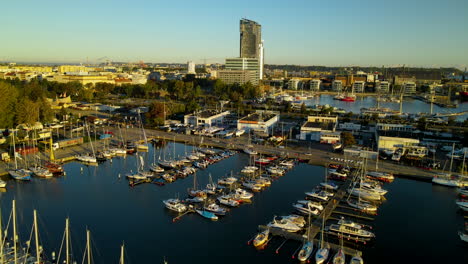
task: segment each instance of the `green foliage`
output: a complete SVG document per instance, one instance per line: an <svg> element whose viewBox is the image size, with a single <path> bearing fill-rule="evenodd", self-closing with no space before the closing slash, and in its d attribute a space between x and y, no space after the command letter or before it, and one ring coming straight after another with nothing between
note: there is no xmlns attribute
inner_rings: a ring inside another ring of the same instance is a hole
<svg viewBox="0 0 468 264"><path fill-rule="evenodd" d="M355 145L356 143L356 141L353 134L349 132L342 132L341 135L341 140L343 144L343 145L348 146Z"/></svg>
<svg viewBox="0 0 468 264"><path fill-rule="evenodd" d="M9 128L13 127L15 118L16 111L15 106L18 95L18 91L13 86L9 84L4 82L0 82L0 94L9 96L0 96L0 128Z"/></svg>

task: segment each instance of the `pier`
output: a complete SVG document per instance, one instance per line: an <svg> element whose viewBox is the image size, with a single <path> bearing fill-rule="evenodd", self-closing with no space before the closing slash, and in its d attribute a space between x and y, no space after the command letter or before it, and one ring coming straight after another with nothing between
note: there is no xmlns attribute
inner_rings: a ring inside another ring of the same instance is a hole
<svg viewBox="0 0 468 264"><path fill-rule="evenodd" d="M340 214L359 218L360 216L349 213L341 212L336 210L340 203L345 197L347 193L347 189L350 188L354 178L358 175L360 171L356 170L349 175L345 181L336 192L332 199L329 201L320 214L309 226L304 235L289 232L276 228L272 228L263 225L257 226L260 231L269 229L271 235L285 238L287 240L292 240L302 242L306 239L310 241L314 240L314 245L318 245L319 240L315 238L320 232L322 227L322 221L326 223L330 219L336 220L337 219L332 217L332 214ZM344 253L347 255L353 256L357 255L361 256L363 252L347 247L343 247ZM336 250L342 247L341 246L328 242L332 250ZM356 239L345 236L342 239L355 240ZM372 218L366 217L360 217L369 220L373 220ZM325 234L330 232L324 230ZM306 234L309 234L308 238Z"/></svg>

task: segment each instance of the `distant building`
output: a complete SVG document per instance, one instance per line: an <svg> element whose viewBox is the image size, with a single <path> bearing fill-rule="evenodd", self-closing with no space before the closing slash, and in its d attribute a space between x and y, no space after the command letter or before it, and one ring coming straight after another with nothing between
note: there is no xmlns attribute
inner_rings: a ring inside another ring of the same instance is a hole
<svg viewBox="0 0 468 264"><path fill-rule="evenodd" d="M406 84L405 82L403 86L404 88L404 93L407 94L415 94L416 92L416 83L412 82L406 82Z"/></svg>
<svg viewBox="0 0 468 264"><path fill-rule="evenodd" d="M365 90L365 82L363 81L355 81L353 84L353 91L357 93L363 93Z"/></svg>
<svg viewBox="0 0 468 264"><path fill-rule="evenodd" d="M223 123L224 118L230 114L230 112L228 111L220 112L222 111L212 110L203 110L203 111L192 113L194 114L189 114L184 116L184 124L188 125L199 126L210 126L208 127L222 125Z"/></svg>
<svg viewBox="0 0 468 264"><path fill-rule="evenodd" d="M263 111L258 111L238 120L237 125L237 129L242 129L248 132L252 130L255 132L269 133L272 128L279 120L279 112Z"/></svg>
<svg viewBox="0 0 468 264"><path fill-rule="evenodd" d="M341 92L343 89L343 85L341 80L334 80L332 84L332 91L337 92Z"/></svg>
<svg viewBox="0 0 468 264"><path fill-rule="evenodd" d="M295 78L288 80L288 89L291 90L298 90L300 87L300 80L298 79L293 79Z"/></svg>
<svg viewBox="0 0 468 264"><path fill-rule="evenodd" d="M256 77L256 72L248 70L218 70L217 73L218 79L222 80L224 83L229 84L234 84L236 83L241 85L250 82L253 84L258 84L258 80Z"/></svg>
<svg viewBox="0 0 468 264"><path fill-rule="evenodd" d="M395 75L393 79L393 84L396 85L404 85L404 84L409 82L416 83L416 78L415 76L399 75Z"/></svg>
<svg viewBox="0 0 468 264"><path fill-rule="evenodd" d="M260 58L260 47L263 47L261 40L261 25L254 21L246 19L240 19L240 58Z"/></svg>
<svg viewBox="0 0 468 264"><path fill-rule="evenodd" d="M387 81L384 81L380 82L380 83L376 85L376 92L381 93L388 93L390 90L390 83Z"/></svg>
<svg viewBox="0 0 468 264"><path fill-rule="evenodd" d="M401 148L420 145L418 144L421 142L417 139L409 138L393 137L379 136L378 139L378 150L388 150L395 151L396 149Z"/></svg>
<svg viewBox="0 0 468 264"><path fill-rule="evenodd" d="M187 73L190 74L195 74L196 72L195 67L195 63L192 61L190 61L187 63L188 67Z"/></svg>
<svg viewBox="0 0 468 264"><path fill-rule="evenodd" d="M319 91L320 89L321 81L318 79L314 79L310 81L310 90L313 91Z"/></svg>
<svg viewBox="0 0 468 264"><path fill-rule="evenodd" d="M79 65L61 65L57 67L59 73L63 73L70 72L75 73L84 72L88 72L88 71L87 67Z"/></svg>
<svg viewBox="0 0 468 264"><path fill-rule="evenodd" d="M298 138L301 140L314 141L322 143L333 144L340 141L341 137L341 133L336 131L338 120L338 116L318 115L309 116L306 122L302 126Z"/></svg>

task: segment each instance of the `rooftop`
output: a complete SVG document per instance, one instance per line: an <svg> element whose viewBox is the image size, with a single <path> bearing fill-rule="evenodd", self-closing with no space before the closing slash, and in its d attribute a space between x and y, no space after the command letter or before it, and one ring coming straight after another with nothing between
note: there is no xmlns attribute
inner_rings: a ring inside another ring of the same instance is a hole
<svg viewBox="0 0 468 264"><path fill-rule="evenodd" d="M215 110L204 110L195 114L194 115L200 118L208 118L222 113L222 112Z"/></svg>
<svg viewBox="0 0 468 264"><path fill-rule="evenodd" d="M246 121L251 122L255 121L260 122L265 122L275 117L276 115L277 114L267 113L254 113L247 115L247 116L240 119L240 121Z"/></svg>
<svg viewBox="0 0 468 264"><path fill-rule="evenodd" d="M324 123L322 122L308 122L308 121L301 127L306 128L319 128L323 130L333 130L335 126L335 123L329 122Z"/></svg>

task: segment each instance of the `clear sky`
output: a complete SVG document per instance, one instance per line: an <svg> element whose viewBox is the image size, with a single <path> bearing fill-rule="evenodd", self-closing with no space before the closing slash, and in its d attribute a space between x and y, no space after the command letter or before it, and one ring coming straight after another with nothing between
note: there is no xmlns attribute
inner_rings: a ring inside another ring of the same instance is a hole
<svg viewBox="0 0 468 264"><path fill-rule="evenodd" d="M177 1L159 0L59 0L18 0L12 1L2 0L0 4L0 61L59 62L94 62L108 58L114 61L179 62L193 60L197 63L208 62L223 62L224 58L239 56L239 19L244 17L256 21L262 25L262 37L265 42L265 62L270 64L333 65L337 66L352 65L375 65L450 66L465 67L468 63L468 0L462 0L287 0L236 0L232 1L214 0L181 0Z"/></svg>

